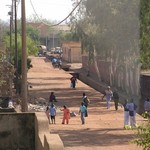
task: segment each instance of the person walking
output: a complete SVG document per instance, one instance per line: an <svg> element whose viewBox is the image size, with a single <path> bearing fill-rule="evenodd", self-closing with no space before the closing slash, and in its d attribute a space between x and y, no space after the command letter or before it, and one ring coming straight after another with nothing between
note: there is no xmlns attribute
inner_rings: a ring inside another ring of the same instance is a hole
<svg viewBox="0 0 150 150"><path fill-rule="evenodd" d="M55 92L51 92L50 96L49 97L49 102L50 104L54 102L57 102L56 97L54 93Z"/></svg>
<svg viewBox="0 0 150 150"><path fill-rule="evenodd" d="M49 109L49 105L48 107L47 105L46 110L45 112L48 119L49 125L50 123L50 118Z"/></svg>
<svg viewBox="0 0 150 150"><path fill-rule="evenodd" d="M68 124L69 124L70 115L70 111L67 107L65 104L63 107L64 108L59 110L63 111L63 117L62 124L65 124L65 120L67 125Z"/></svg>
<svg viewBox="0 0 150 150"><path fill-rule="evenodd" d="M124 111L124 127L125 129L128 128L129 124L129 111L128 107L129 109L128 99L126 99L124 105L123 103Z"/></svg>
<svg viewBox="0 0 150 150"><path fill-rule="evenodd" d="M49 110L52 124L55 124L55 119L56 113L56 109L54 105L55 104L51 104L51 106Z"/></svg>
<svg viewBox="0 0 150 150"><path fill-rule="evenodd" d="M90 102L88 98L84 92L83 94L82 101L84 105L86 108L85 118L86 117L88 117L88 106Z"/></svg>
<svg viewBox="0 0 150 150"><path fill-rule="evenodd" d="M128 105L129 113L129 117L130 125L131 127L135 127L136 125L136 118L135 120L136 113L137 105L135 104L133 99L131 99L131 101Z"/></svg>
<svg viewBox="0 0 150 150"><path fill-rule="evenodd" d="M81 119L82 125L85 124L85 117L87 110L87 109L84 104L84 102L81 102L81 105L79 111L80 116L81 114Z"/></svg>
<svg viewBox="0 0 150 150"><path fill-rule="evenodd" d="M74 76L70 78L71 83L71 87L74 89L75 89L77 81L76 75L72 75Z"/></svg>
<svg viewBox="0 0 150 150"><path fill-rule="evenodd" d="M113 93L113 98L115 106L115 110L117 111L118 109L119 97L119 95L116 89L115 90Z"/></svg>
<svg viewBox="0 0 150 150"><path fill-rule="evenodd" d="M84 104L86 108L87 108L90 102L88 98L84 92L83 94L82 101Z"/></svg>
<svg viewBox="0 0 150 150"><path fill-rule="evenodd" d="M110 109L110 103L113 96L113 93L110 87L109 85L105 91L104 96L102 98L103 101L104 97L106 97L106 101L107 109Z"/></svg>

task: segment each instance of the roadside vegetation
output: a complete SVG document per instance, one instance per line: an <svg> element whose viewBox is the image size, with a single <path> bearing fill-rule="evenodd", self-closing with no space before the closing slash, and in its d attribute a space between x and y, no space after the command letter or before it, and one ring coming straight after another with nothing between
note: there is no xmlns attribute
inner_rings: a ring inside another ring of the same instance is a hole
<svg viewBox="0 0 150 150"><path fill-rule="evenodd" d="M137 128L137 140L136 138L133 142L137 144L137 145L142 147L143 149L144 150L149 150L150 148L150 112L148 113L149 112L145 112L144 114L143 112L143 116L146 120L147 118L147 123L146 123L142 125Z"/></svg>

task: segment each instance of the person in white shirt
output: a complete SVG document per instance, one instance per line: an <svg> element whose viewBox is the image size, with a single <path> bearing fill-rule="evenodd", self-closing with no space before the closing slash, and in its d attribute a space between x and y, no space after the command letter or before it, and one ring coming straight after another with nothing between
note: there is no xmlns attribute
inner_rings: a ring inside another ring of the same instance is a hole
<svg viewBox="0 0 150 150"><path fill-rule="evenodd" d="M126 126L129 126L129 111L128 106L129 108L128 103L129 105L128 100L129 99L126 99L124 105L123 104L124 108L124 128L126 128Z"/></svg>
<svg viewBox="0 0 150 150"><path fill-rule="evenodd" d="M107 109L111 108L110 107L110 103L113 96L113 93L110 87L109 85L105 91L103 98L102 96L102 101L105 96L106 98Z"/></svg>
<svg viewBox="0 0 150 150"><path fill-rule="evenodd" d="M128 105L129 112L129 116L130 126L132 127L136 126L136 118L135 120L136 113L137 105L135 104L133 99L131 99L131 101Z"/></svg>

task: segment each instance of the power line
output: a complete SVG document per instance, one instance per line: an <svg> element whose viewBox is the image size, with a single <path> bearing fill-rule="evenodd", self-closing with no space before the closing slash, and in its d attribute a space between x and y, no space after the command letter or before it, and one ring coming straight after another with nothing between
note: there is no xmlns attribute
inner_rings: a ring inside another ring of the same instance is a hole
<svg viewBox="0 0 150 150"><path fill-rule="evenodd" d="M56 24L51 25L49 24L48 24L42 20L41 20L36 11L33 5L32 0L30 0L31 5L34 12L37 17L42 23L51 27L56 26L57 26L69 18L76 9L80 4L82 1L83 0L79 0L81 1L79 2L78 3L73 9L63 20Z"/></svg>

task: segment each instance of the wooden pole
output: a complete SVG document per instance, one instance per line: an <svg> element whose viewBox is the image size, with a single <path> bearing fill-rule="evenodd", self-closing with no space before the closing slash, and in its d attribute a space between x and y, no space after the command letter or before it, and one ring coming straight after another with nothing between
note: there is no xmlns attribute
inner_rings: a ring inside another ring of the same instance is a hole
<svg viewBox="0 0 150 150"><path fill-rule="evenodd" d="M28 111L27 96L27 59L26 44L26 22L25 7L25 0L22 0L21 3L21 9L22 15L21 13L22 19L22 77L21 82L22 80L21 87L21 100L22 104L21 106L22 112L26 112Z"/></svg>

